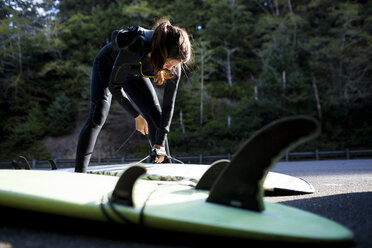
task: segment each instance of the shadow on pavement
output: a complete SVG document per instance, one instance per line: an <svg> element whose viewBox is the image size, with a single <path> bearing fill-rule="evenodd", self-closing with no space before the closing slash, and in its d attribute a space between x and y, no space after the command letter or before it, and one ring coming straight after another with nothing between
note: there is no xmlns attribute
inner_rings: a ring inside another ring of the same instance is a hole
<svg viewBox="0 0 372 248"><path fill-rule="evenodd" d="M305 210L333 220L347 227L352 230L355 236L355 247L361 248L362 247L372 247L372 192L361 192L357 193L352 193L332 195L321 197L306 198L297 200L281 201L279 203Z"/></svg>

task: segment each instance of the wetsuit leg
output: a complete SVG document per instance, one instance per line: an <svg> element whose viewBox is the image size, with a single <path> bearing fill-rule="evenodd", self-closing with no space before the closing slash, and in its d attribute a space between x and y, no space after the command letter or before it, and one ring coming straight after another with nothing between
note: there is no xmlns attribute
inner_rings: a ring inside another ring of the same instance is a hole
<svg viewBox="0 0 372 248"><path fill-rule="evenodd" d="M147 78L135 76L127 78L123 84L123 88L125 92L140 112L144 118L147 122L149 131L150 140L153 146L156 141L157 133L160 127L162 111L159 102L157 95L151 81ZM170 156L168 141L167 138L164 143L167 154ZM166 161L170 163L170 160Z"/></svg>
<svg viewBox="0 0 372 248"><path fill-rule="evenodd" d="M91 88L91 102L89 115L83 128L81 131L77 147L76 157L75 172L86 172L96 143L97 138L105 122L108 115L111 103L112 96L108 88L108 78L103 76L101 71L99 69L98 63L95 63L93 67L92 73Z"/></svg>

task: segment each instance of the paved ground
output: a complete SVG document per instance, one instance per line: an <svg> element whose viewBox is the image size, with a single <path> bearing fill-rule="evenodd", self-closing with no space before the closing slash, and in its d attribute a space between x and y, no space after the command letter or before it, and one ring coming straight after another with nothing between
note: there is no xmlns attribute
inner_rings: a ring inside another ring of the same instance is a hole
<svg viewBox="0 0 372 248"><path fill-rule="evenodd" d="M67 218L31 214L2 208L0 212L0 248L27 247L128 247L194 247L198 246L205 247L212 245L219 245L223 242L228 242L231 247L243 241L235 240L221 240L213 238L134 228L135 227L110 226L100 223L95 223L75 220ZM309 211L326 217L336 221L350 228L355 234L355 244L350 246L354 248L372 248L372 160L336 160L334 161L290 162L281 162L275 166L274 171L300 177L312 183L316 190L315 194L293 196L265 197L265 201L278 202Z"/></svg>
<svg viewBox="0 0 372 248"><path fill-rule="evenodd" d="M285 162L277 164L273 170L302 178L312 183L316 190L314 194L296 196L274 197L266 197L266 200L272 202L278 202L312 212L336 221L350 228L355 234L356 243L353 247L364 248L372 247L372 160L334 160L334 161L300 162Z"/></svg>

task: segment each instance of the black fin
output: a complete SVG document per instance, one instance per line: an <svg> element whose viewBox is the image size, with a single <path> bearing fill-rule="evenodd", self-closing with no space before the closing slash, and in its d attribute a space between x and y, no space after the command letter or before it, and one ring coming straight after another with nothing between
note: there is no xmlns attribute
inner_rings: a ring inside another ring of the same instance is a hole
<svg viewBox="0 0 372 248"><path fill-rule="evenodd" d="M263 184L268 172L284 154L298 145L310 140L320 133L320 123L312 117L298 116L277 120L266 126L254 134L239 150L234 156L230 164L222 173L212 188L207 201L246 209L256 211L260 211L264 210L264 204L263 200L264 192Z"/></svg>
<svg viewBox="0 0 372 248"><path fill-rule="evenodd" d="M136 181L139 177L145 173L146 173L146 169L144 167L138 166L131 166L123 172L123 173L120 177L116 185L111 197L112 202L119 203L128 206L134 206L132 195L133 188Z"/></svg>
<svg viewBox="0 0 372 248"><path fill-rule="evenodd" d="M13 167L13 168L18 170L22 168L19 166L19 161L17 160L13 160L11 163Z"/></svg>
<svg viewBox="0 0 372 248"><path fill-rule="evenodd" d="M225 168L229 165L230 161L231 160L224 159L220 159L222 160L218 160L211 164L210 168L205 172L199 180L196 186L195 185L195 189L206 190L210 190L218 177Z"/></svg>
<svg viewBox="0 0 372 248"><path fill-rule="evenodd" d="M25 169L30 170L31 168L31 167L27 160L24 156L19 156L19 159L20 161L23 165Z"/></svg>
<svg viewBox="0 0 372 248"><path fill-rule="evenodd" d="M57 170L57 166L54 160L50 159L48 160L51 166L52 170Z"/></svg>

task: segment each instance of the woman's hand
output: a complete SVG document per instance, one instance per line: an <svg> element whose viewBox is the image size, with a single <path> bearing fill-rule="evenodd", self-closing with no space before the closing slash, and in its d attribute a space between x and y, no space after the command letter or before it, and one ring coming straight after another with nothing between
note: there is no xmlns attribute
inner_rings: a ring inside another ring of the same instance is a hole
<svg viewBox="0 0 372 248"><path fill-rule="evenodd" d="M143 135L148 134L148 125L145 119L140 115L138 115L135 119L135 124L136 130L142 133Z"/></svg>
<svg viewBox="0 0 372 248"><path fill-rule="evenodd" d="M165 147L163 146L158 145L154 145L154 149L155 148L160 151L161 154L166 154L165 149ZM155 162L158 163L162 163L164 160L165 156L163 155L157 155L155 159Z"/></svg>

